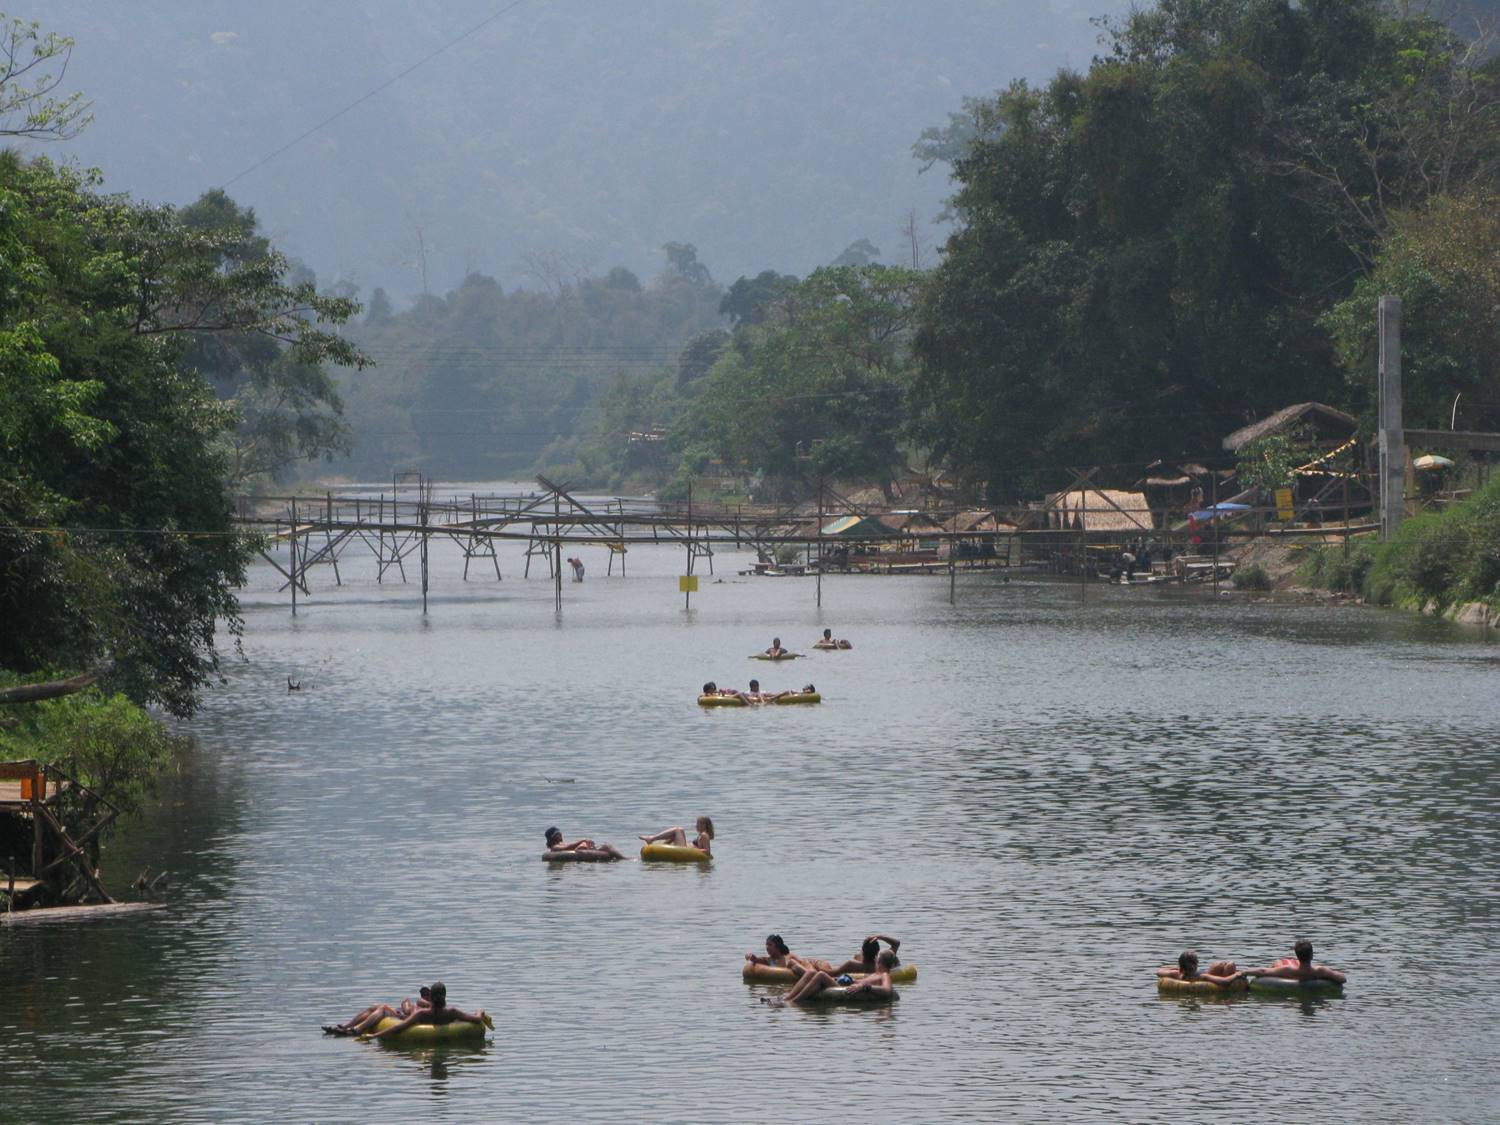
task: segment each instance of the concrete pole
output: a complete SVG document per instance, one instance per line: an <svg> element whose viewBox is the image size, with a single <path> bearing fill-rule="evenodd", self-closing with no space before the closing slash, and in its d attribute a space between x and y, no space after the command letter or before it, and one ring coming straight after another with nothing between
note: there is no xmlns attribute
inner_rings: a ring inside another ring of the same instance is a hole
<svg viewBox="0 0 1500 1125"><path fill-rule="evenodd" d="M1381 296L1378 303L1379 363L1379 434L1381 539L1386 542L1394 537L1401 523L1404 513L1405 461L1400 351L1401 337L1402 303L1399 297Z"/></svg>

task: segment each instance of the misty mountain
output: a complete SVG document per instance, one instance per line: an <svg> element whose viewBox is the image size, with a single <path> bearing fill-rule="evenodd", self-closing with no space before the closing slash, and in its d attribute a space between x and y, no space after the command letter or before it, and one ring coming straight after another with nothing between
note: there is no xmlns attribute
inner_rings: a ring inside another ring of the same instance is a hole
<svg viewBox="0 0 1500 1125"><path fill-rule="evenodd" d="M1097 46L1091 16L1124 8L1123 0L681 0L523 0L452 0L439 6L406 0L137 2L104 6L89 0L21 0L10 12L77 39L68 82L94 98L96 121L78 140L48 150L104 169L108 188L183 205L214 185L254 208L271 239L331 281L336 277L410 296L426 291L446 292L472 271L541 288L537 273L600 274L619 264L649 278L662 270L661 244L688 241L721 281L771 268L802 274L865 237L895 261L911 259L899 231L915 210L930 256L943 235L930 225L949 189L940 167L921 175L910 148L924 127L945 122L966 95L990 93L1016 77L1045 78L1062 65L1086 67ZM279 155L270 155L316 124L487 19L478 30Z"/></svg>

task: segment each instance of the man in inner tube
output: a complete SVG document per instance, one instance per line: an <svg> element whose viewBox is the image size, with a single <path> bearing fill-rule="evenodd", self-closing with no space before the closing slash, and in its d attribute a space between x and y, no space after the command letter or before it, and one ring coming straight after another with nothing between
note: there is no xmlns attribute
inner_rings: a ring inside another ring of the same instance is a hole
<svg viewBox="0 0 1500 1125"><path fill-rule="evenodd" d="M399 1022L386 1029L361 1038L378 1039L396 1035L417 1024L427 1024L442 1026L456 1022L480 1024L492 1029L494 1024L482 1008L474 1015L446 1005L446 985L439 981L430 986L431 1007L416 1009Z"/></svg>

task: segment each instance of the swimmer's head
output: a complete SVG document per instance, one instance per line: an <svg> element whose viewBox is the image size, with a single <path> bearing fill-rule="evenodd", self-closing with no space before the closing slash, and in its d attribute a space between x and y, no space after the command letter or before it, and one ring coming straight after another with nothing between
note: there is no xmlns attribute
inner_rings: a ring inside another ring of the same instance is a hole
<svg viewBox="0 0 1500 1125"><path fill-rule="evenodd" d="M823 632L823 636L824 640L831 640L831 628L825 628Z"/></svg>
<svg viewBox="0 0 1500 1125"><path fill-rule="evenodd" d="M718 690L715 681L708 681L703 685L701 694L706 695L716 694Z"/></svg>
<svg viewBox="0 0 1500 1125"><path fill-rule="evenodd" d="M782 645L779 637L773 637L772 648L778 648Z"/></svg>
<svg viewBox="0 0 1500 1125"><path fill-rule="evenodd" d="M887 949L881 951L876 960L876 964L878 969L888 972L896 966L897 962L897 955L892 951Z"/></svg>
<svg viewBox="0 0 1500 1125"><path fill-rule="evenodd" d="M1191 976L1196 973L1199 962L1199 958L1195 951L1189 950L1180 954L1178 961L1179 970L1185 975Z"/></svg>
<svg viewBox="0 0 1500 1125"><path fill-rule="evenodd" d="M861 949L861 959L866 963L871 963L876 961L881 949L879 941L873 937L868 937L862 942Z"/></svg>
<svg viewBox="0 0 1500 1125"><path fill-rule="evenodd" d="M545 833L546 844L550 847L557 843L561 842L563 837L560 829L554 826L547 829Z"/></svg>
<svg viewBox="0 0 1500 1125"><path fill-rule="evenodd" d="M431 996L431 992L429 986L422 986L419 990L419 998L426 1000L430 1000Z"/></svg>
<svg viewBox="0 0 1500 1125"><path fill-rule="evenodd" d="M779 934L772 933L766 939L765 945L767 952L773 956L787 956L790 952L788 945Z"/></svg>
<svg viewBox="0 0 1500 1125"><path fill-rule="evenodd" d="M1304 964L1310 963L1313 958L1313 947L1311 942L1306 939L1300 939L1294 943L1294 952L1299 961Z"/></svg>
<svg viewBox="0 0 1500 1125"><path fill-rule="evenodd" d="M430 987L430 997L434 1008L440 1009L444 1007L446 1002L446 987L443 982L439 981L433 983Z"/></svg>
<svg viewBox="0 0 1500 1125"><path fill-rule="evenodd" d="M711 839L715 839L715 832L713 823L710 817L703 815L699 815L696 821L696 830L705 834Z"/></svg>
<svg viewBox="0 0 1500 1125"><path fill-rule="evenodd" d="M803 686L802 692L806 694L813 694L817 692L814 684L809 683Z"/></svg>
<svg viewBox="0 0 1500 1125"><path fill-rule="evenodd" d="M749 690L753 693L758 693L760 689L760 685L758 679L751 679L749 682Z"/></svg>

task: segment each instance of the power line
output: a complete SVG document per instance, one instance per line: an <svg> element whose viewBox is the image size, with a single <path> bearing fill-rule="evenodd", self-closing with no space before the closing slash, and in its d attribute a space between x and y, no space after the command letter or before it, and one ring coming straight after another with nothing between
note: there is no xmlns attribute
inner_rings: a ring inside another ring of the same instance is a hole
<svg viewBox="0 0 1500 1125"><path fill-rule="evenodd" d="M522 5L527 0L515 0L511 4L501 9L340 109L317 123L290 141L268 154L225 182L222 186L227 188L301 142L440 55Z"/></svg>

